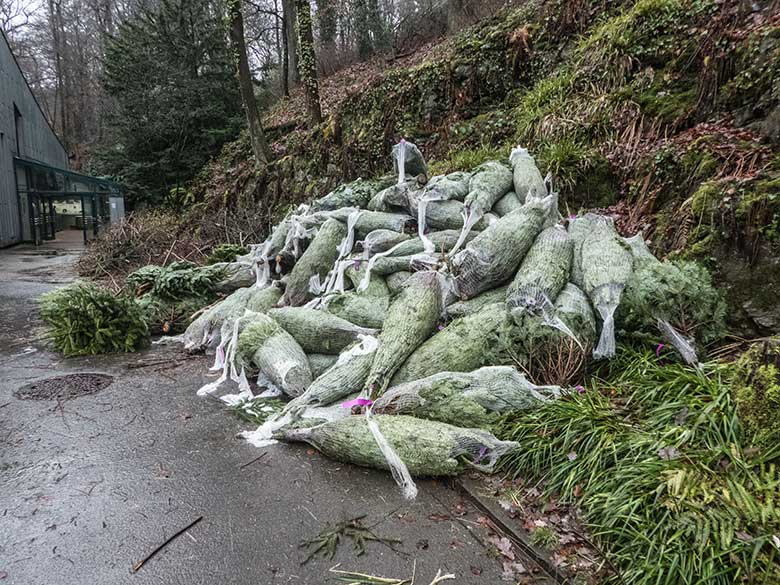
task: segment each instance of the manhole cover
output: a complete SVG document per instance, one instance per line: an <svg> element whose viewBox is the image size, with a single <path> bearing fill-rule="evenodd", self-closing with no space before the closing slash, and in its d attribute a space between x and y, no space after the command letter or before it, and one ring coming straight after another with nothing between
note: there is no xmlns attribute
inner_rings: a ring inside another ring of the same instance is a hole
<svg viewBox="0 0 780 585"><path fill-rule="evenodd" d="M80 373L48 378L30 383L16 390L13 395L19 399L42 400L50 400L57 399L66 400L74 397L93 394L108 386L113 380L112 376L102 374L86 373Z"/></svg>

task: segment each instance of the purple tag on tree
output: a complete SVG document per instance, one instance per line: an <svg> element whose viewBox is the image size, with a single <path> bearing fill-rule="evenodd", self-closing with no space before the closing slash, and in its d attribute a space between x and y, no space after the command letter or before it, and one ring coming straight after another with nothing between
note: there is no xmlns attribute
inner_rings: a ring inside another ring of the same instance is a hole
<svg viewBox="0 0 780 585"><path fill-rule="evenodd" d="M364 398L358 398L344 402L340 406L343 408L350 409L356 406L360 407L369 406L373 404L372 400Z"/></svg>

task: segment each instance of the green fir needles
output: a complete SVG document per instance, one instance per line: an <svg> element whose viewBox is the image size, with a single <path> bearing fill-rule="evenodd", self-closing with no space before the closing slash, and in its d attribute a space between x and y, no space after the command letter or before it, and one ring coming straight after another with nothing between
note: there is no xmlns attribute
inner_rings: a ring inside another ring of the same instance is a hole
<svg viewBox="0 0 780 585"><path fill-rule="evenodd" d="M122 295L116 296L106 289L93 284L78 283L47 293L41 298L40 315L49 327L49 335L56 349L67 356L91 355L113 352L131 352L137 349L147 340L148 332L142 309L129 297Z"/></svg>
<svg viewBox="0 0 780 585"><path fill-rule="evenodd" d="M242 330L238 338L238 353L243 363L251 362L275 386L291 397L299 396L311 383L311 373L308 358L294 338L277 324L271 317L263 314L257 314L252 317L252 321Z"/></svg>
<svg viewBox="0 0 780 585"><path fill-rule="evenodd" d="M465 429L434 421L418 419L402 415L376 415L374 418L381 432L413 476L430 476L453 475L470 466L488 471L492 470L497 459L515 447L514 442L500 441L488 432L477 429ZM283 431L278 435L282 440L306 442L314 446L327 456L337 460L371 468L391 469L369 428L365 416L350 416L312 428Z"/></svg>
<svg viewBox="0 0 780 585"><path fill-rule="evenodd" d="M611 358L615 352L614 314L620 302L622 293L632 273L633 263L632 256L626 244L618 236L610 219L604 217L595 223L592 230L583 242L581 251L582 273L584 289L602 320L602 328L599 342L593 354L596 359Z"/></svg>
<svg viewBox="0 0 780 585"><path fill-rule="evenodd" d="M544 230L538 235L508 289L506 297L507 305L513 316L524 313L533 314L551 314L555 300L568 281L571 268L573 252L573 243L565 230L557 225Z"/></svg>
<svg viewBox="0 0 780 585"><path fill-rule="evenodd" d="M489 363L491 355L489 349L496 343L496 332L502 328L509 318L504 303L493 303L476 312L454 321L419 346L406 360L392 379L394 385L426 377L443 371L458 372L467 372Z"/></svg>
<svg viewBox="0 0 780 585"><path fill-rule="evenodd" d="M338 257L338 246L347 234L346 225L336 219L328 219L320 228L310 245L293 267L282 299L283 305L296 306L302 305L312 298L312 294L309 289L310 278L315 274L319 276L320 281L324 281L325 277Z"/></svg>
<svg viewBox="0 0 780 585"><path fill-rule="evenodd" d="M375 402L373 412L380 414L405 414L420 418L440 421L459 426L484 428L488 429L501 413L536 408L550 396L557 397L561 392L557 386L537 387L511 366L482 367L472 372L443 372L395 386L389 389Z"/></svg>
<svg viewBox="0 0 780 585"><path fill-rule="evenodd" d="M389 307L382 332L379 337L379 347L376 352L365 386L374 398L384 391L393 375L411 353L434 332L441 310L441 290L438 273L430 271L416 273L409 278L405 287Z"/></svg>
<svg viewBox="0 0 780 585"><path fill-rule="evenodd" d="M461 251L454 255L451 261L451 269L454 277L453 282L457 294L464 300L472 298L483 292L500 285L509 280L515 272L541 230L547 209L546 202L533 201L504 216L479 234Z"/></svg>

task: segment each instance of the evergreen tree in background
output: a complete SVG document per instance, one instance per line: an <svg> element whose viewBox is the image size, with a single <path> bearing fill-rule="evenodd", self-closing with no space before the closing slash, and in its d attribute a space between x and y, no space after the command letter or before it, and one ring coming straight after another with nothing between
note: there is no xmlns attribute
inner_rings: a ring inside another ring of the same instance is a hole
<svg viewBox="0 0 780 585"><path fill-rule="evenodd" d="M115 102L110 124L114 146L100 154L102 171L119 177L130 189L131 205L139 202L158 203L164 200L170 190L188 182L224 143L235 138L243 124L240 95L223 23L224 2L211 0L162 0L156 10L144 12L122 24L107 44L104 64L104 87Z"/></svg>

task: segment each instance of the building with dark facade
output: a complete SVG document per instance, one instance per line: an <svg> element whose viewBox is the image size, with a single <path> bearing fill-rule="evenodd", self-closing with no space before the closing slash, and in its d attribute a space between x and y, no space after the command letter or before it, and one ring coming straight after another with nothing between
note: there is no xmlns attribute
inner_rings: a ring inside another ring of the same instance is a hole
<svg viewBox="0 0 780 585"><path fill-rule="evenodd" d="M57 238L58 231L78 229L83 232L85 240L96 235L108 222L124 217L124 205L121 188L118 183L69 171L67 152L50 125L24 77L14 56L4 33L0 31L0 128L0 248L20 242L40 242Z"/></svg>

